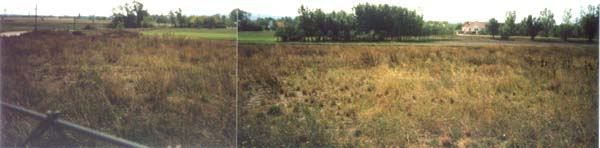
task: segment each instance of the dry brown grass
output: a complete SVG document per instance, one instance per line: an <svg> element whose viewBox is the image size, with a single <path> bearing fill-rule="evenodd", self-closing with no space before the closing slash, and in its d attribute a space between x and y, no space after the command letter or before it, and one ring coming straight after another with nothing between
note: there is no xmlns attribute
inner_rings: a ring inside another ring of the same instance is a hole
<svg viewBox="0 0 600 148"><path fill-rule="evenodd" d="M598 117L597 112L598 53L597 46L593 48L573 45L559 46L508 46L496 45L474 46L425 46L295 45L276 44L272 45L243 45L239 46L240 82L240 144L248 147L270 145L320 147L326 146L431 147L456 146L463 147L574 147L597 146ZM276 114L271 113L274 107L281 111Z"/></svg>
<svg viewBox="0 0 600 148"><path fill-rule="evenodd" d="M2 43L2 101L15 104L41 112L51 109L64 111L63 119L88 127L144 144L161 147L169 145L198 146L233 146L235 141L235 42L224 40L205 40L169 37L143 37L134 33L119 31L114 31L85 36L78 36L65 32L46 32L32 33L17 37L1 37ZM32 121L26 122L20 117L8 112L2 112L2 147L13 147L17 143L22 142L37 123ZM101 146L106 144L85 138L75 136L70 141L83 146ZM48 146L51 141L40 140L39 144Z"/></svg>

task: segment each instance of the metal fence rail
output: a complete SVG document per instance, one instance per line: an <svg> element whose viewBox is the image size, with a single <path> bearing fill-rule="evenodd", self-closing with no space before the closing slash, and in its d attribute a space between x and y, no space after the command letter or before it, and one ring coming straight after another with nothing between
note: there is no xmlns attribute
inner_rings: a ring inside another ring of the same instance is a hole
<svg viewBox="0 0 600 148"><path fill-rule="evenodd" d="M97 139L120 146L125 147L144 148L149 147L135 142L134 142L117 137L101 132L85 127L57 118L60 113L50 111L46 114L39 113L22 107L2 102L1 103L1 108L20 113L33 118L41 121L38 126L23 143L22 146L26 146L29 141L39 136L48 128L52 126L57 126L58 128L62 128L78 132Z"/></svg>

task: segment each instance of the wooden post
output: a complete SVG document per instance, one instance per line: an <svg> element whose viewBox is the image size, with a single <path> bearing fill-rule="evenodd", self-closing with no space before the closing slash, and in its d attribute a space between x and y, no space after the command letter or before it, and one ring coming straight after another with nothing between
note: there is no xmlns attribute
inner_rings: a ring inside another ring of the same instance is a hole
<svg viewBox="0 0 600 148"><path fill-rule="evenodd" d="M80 13L78 16L73 18L74 19L73 30L76 30L76 20L80 17Z"/></svg>

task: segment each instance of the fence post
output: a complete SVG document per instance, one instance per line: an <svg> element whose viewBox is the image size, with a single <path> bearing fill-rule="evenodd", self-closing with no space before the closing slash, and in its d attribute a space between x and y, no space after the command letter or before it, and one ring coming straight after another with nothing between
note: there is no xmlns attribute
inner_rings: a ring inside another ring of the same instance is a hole
<svg viewBox="0 0 600 148"><path fill-rule="evenodd" d="M52 126L53 126L54 121L57 120L61 113L60 111L53 111L49 110L46 114L47 115L45 119L41 121L40 122L36 128L31 132L29 136L19 147L26 147L29 142L33 140L35 140L42 136L46 130Z"/></svg>
<svg viewBox="0 0 600 148"><path fill-rule="evenodd" d="M36 119L37 120L42 120L35 130L33 130L29 137L18 147L24 147L31 141L36 139L44 133L44 131L51 127L62 129L66 129L86 135L99 140L117 145L123 147L145 148L149 147L144 145L134 142L117 137L101 132L69 122L64 120L58 119L60 112L54 111L50 111L45 115L22 107L6 103L0 101L2 109L7 109ZM62 132L62 130L59 131Z"/></svg>

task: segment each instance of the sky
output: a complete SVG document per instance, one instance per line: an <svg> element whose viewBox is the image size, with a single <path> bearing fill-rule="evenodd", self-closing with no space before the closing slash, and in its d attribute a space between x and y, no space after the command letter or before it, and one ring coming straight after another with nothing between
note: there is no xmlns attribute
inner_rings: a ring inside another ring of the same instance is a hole
<svg viewBox="0 0 600 148"><path fill-rule="evenodd" d="M137 0L144 4L148 11L152 14L166 14L171 10L175 10L181 8L184 14L189 15L198 15L229 14L233 8L239 8L249 12L256 16L273 16L277 17L286 16L296 16L298 8L302 5L311 8L320 8L326 12L343 10L348 12L352 12L352 7L360 3L383 4L395 5L405 7L416 11L424 15L424 20L439 21L459 22L472 21L486 21L493 17L502 22L504 21L505 13L510 10L516 11L518 21L530 14L534 16L539 16L540 12L545 8L550 9L554 14L554 18L558 24L562 21L563 13L565 9L572 9L573 16L579 16L580 8L587 8L587 5L596 5L600 4L600 0L367 0L369 1L361 0L167 0ZM43 15L53 15L57 16L66 15L75 15L80 14L84 16L91 15L104 16L108 16L112 14L112 9L127 2L131 3L131 0L26 0L0 0L0 11L6 10L7 14L29 14L33 15L36 2L38 5L38 14Z"/></svg>
<svg viewBox="0 0 600 148"><path fill-rule="evenodd" d="M133 0L0 0L0 11L3 15L6 8L6 13L11 14L34 15L35 10L34 10L36 3L38 7L38 15L50 15L59 16L68 15L72 16L80 14L84 16L94 15L99 16L108 16L112 15L112 9L124 4L133 2ZM227 15L234 9L237 8L234 0L135 0L144 4L144 8L148 10L150 14L167 14L172 10L176 10L181 7L183 13L187 15L212 15L217 13Z"/></svg>
<svg viewBox="0 0 600 148"><path fill-rule="evenodd" d="M352 12L352 7L361 3L382 4L387 4L405 7L419 12L424 15L424 20L457 22L474 21L487 21L493 17L503 23L507 11L512 10L516 11L518 21L530 14L535 17L540 15L540 12L546 8L550 9L554 14L554 18L557 23L562 22L563 11L571 7L573 16L579 16L580 8L586 7L591 4L596 5L600 4L600 0L366 0L310 0L296 1L274 0L249 0L238 3L241 9L252 13L256 15L293 16L298 15L297 10L302 4L309 8L320 8L326 12L343 10L347 12Z"/></svg>

